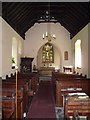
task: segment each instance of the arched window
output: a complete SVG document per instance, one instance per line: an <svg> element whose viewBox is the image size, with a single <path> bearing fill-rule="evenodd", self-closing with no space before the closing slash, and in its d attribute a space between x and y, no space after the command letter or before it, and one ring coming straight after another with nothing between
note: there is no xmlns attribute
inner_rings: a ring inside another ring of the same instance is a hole
<svg viewBox="0 0 90 120"><path fill-rule="evenodd" d="M81 40L79 38L75 43L75 68L81 68Z"/></svg>
<svg viewBox="0 0 90 120"><path fill-rule="evenodd" d="M42 62L45 63L53 63L54 61L54 57L53 48L52 43L51 45L48 41L43 47L42 54Z"/></svg>
<svg viewBox="0 0 90 120"><path fill-rule="evenodd" d="M17 40L14 36L12 39L12 68L16 68L15 67L17 64Z"/></svg>

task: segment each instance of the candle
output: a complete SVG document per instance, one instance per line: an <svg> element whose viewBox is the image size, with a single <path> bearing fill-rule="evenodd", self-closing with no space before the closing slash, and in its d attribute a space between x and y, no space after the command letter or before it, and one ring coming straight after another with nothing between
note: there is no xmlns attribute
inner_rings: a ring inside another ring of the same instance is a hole
<svg viewBox="0 0 90 120"><path fill-rule="evenodd" d="M47 31L46 33L46 38L47 36Z"/></svg>
<svg viewBox="0 0 90 120"><path fill-rule="evenodd" d="M53 38L56 38L55 34L53 34Z"/></svg>
<svg viewBox="0 0 90 120"><path fill-rule="evenodd" d="M15 66L15 69L18 70L18 66Z"/></svg>
<svg viewBox="0 0 90 120"><path fill-rule="evenodd" d="M17 114L17 104L18 100L17 102L18 96L17 94L18 90L18 85L17 74L18 66L15 66L16 70L16 120L17 120L18 115Z"/></svg>
<svg viewBox="0 0 90 120"><path fill-rule="evenodd" d="M43 35L43 40L44 38L44 33Z"/></svg>

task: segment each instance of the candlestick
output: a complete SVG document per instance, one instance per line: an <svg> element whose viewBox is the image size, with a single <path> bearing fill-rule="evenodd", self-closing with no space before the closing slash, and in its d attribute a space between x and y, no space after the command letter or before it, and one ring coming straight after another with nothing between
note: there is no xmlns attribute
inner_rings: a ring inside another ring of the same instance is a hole
<svg viewBox="0 0 90 120"><path fill-rule="evenodd" d="M16 65L15 69L16 67L16 120L17 120L18 115L17 114L17 106L18 98L17 91L18 93L18 88L17 77L18 67Z"/></svg>

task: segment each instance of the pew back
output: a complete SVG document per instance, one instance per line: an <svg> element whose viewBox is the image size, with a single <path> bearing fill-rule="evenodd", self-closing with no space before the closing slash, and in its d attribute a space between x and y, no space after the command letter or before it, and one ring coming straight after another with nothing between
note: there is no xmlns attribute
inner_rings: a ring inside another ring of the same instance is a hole
<svg viewBox="0 0 90 120"><path fill-rule="evenodd" d="M82 91L86 93L86 94L90 96L90 91L89 93L90 89L90 86L89 88L90 84L90 79L85 79L81 78L77 79L73 78L71 79L67 79L63 78L65 79L60 79L56 81L56 105L58 106L62 106L63 104L62 91L61 93L62 89L71 88L82 88Z"/></svg>

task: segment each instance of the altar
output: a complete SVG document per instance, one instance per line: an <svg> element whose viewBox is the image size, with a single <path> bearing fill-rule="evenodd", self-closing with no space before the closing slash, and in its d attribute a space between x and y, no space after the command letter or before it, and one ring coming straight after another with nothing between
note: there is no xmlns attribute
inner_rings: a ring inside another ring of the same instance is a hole
<svg viewBox="0 0 90 120"><path fill-rule="evenodd" d="M40 67L39 72L39 73L42 77L43 75L46 76L52 76L52 73L55 69L55 67Z"/></svg>

